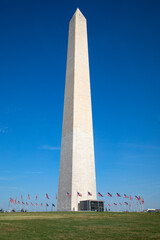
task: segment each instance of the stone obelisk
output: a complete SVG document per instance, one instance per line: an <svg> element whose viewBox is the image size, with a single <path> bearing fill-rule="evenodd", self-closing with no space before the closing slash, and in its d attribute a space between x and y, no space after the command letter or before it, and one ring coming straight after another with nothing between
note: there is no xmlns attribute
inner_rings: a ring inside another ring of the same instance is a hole
<svg viewBox="0 0 160 240"><path fill-rule="evenodd" d="M94 148L93 137L92 114L91 104L90 81L89 69L88 50L87 30L86 19L78 8L70 21L69 28L69 35L68 44L67 63L64 106L63 119L63 124L61 146L60 173L59 176L58 203L57 211L78 211L78 203L82 200L96 200L96 184L95 171ZM83 196L78 196L77 192L78 192ZM93 195L89 196L88 192Z"/></svg>

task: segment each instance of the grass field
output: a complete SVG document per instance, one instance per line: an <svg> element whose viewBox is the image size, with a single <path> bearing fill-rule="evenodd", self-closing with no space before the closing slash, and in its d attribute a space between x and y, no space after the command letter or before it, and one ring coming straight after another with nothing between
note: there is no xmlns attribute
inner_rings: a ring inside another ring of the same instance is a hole
<svg viewBox="0 0 160 240"><path fill-rule="evenodd" d="M76 239L92 239L90 240L99 239L97 240L104 239L128 239L126 240L133 239L137 240L140 239L160 239L160 213L131 213L95 212L84 212L86 213L78 212L51 212L45 213L0 213L0 239L7 240L33 240L31 239L37 240L41 239L45 240L56 239L69 239L67 240Z"/></svg>

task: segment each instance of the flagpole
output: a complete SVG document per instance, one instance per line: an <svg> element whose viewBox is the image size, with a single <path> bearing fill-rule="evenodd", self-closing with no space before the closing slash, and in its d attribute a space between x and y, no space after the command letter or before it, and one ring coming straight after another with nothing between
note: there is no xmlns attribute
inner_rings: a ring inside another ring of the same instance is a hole
<svg viewBox="0 0 160 240"><path fill-rule="evenodd" d="M10 199L9 202L9 208L8 212L10 212Z"/></svg>
<svg viewBox="0 0 160 240"><path fill-rule="evenodd" d="M57 211L57 198L56 196L55 207L55 211Z"/></svg>
<svg viewBox="0 0 160 240"><path fill-rule="evenodd" d="M22 209L22 202L23 198L22 197L22 193L21 195L21 203L20 201L21 205L20 203L21 207L21 211Z"/></svg>
<svg viewBox="0 0 160 240"><path fill-rule="evenodd" d="M138 212L138 205L136 200L136 212Z"/></svg>
<svg viewBox="0 0 160 240"><path fill-rule="evenodd" d="M98 199L98 213L99 211L99 198ZM99 197L99 195L97 196Z"/></svg>
<svg viewBox="0 0 160 240"><path fill-rule="evenodd" d="M67 196L66 194L65 206L65 211L67 211Z"/></svg>
<svg viewBox="0 0 160 240"><path fill-rule="evenodd" d="M47 213L47 206L46 197L45 199L46 211Z"/></svg>

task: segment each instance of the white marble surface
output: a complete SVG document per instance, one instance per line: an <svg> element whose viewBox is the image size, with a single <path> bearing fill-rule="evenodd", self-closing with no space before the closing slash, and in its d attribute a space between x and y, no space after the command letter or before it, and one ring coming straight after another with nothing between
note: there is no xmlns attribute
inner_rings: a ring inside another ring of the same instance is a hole
<svg viewBox="0 0 160 240"><path fill-rule="evenodd" d="M59 178L58 203L58 210L62 211L69 210L67 211L78 210L78 202L81 200L91 199L96 200L96 186L95 171L94 148L93 137L92 114L91 104L90 81L89 71L88 50L87 32L86 19L78 8L70 21L69 30L68 48L67 59L67 65L65 89L65 94L63 118L62 140L61 145L60 173ZM77 197L77 192L81 193L83 197ZM71 198L66 196L67 191L71 194ZM92 192L92 196L88 196L88 192Z"/></svg>

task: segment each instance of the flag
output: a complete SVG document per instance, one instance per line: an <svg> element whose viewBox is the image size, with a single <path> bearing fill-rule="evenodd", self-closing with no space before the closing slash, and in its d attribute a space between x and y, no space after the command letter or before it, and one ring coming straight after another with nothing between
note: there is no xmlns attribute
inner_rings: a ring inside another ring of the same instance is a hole
<svg viewBox="0 0 160 240"><path fill-rule="evenodd" d="M49 197L47 193L46 194L47 199L49 199Z"/></svg>
<svg viewBox="0 0 160 240"><path fill-rule="evenodd" d="M26 202L27 207L28 206L28 202Z"/></svg>
<svg viewBox="0 0 160 240"><path fill-rule="evenodd" d="M24 204L24 202L22 201L23 206Z"/></svg>
<svg viewBox="0 0 160 240"><path fill-rule="evenodd" d="M32 207L33 205L33 203L31 202Z"/></svg>
<svg viewBox="0 0 160 240"><path fill-rule="evenodd" d="M17 199L16 198L14 202L15 202L16 205L17 203Z"/></svg>
<svg viewBox="0 0 160 240"><path fill-rule="evenodd" d="M66 194L66 196L71 197L71 195L68 191Z"/></svg>
<svg viewBox="0 0 160 240"><path fill-rule="evenodd" d="M46 206L48 207L49 206L46 202Z"/></svg>
<svg viewBox="0 0 160 240"><path fill-rule="evenodd" d="M112 205L108 204L106 205L110 206Z"/></svg>
<svg viewBox="0 0 160 240"><path fill-rule="evenodd" d="M118 206L116 205L118 204L114 203L115 206Z"/></svg>
<svg viewBox="0 0 160 240"><path fill-rule="evenodd" d="M131 203L129 203L130 208L131 207Z"/></svg>
<svg viewBox="0 0 160 240"><path fill-rule="evenodd" d="M18 201L18 204L20 204L20 201Z"/></svg>
<svg viewBox="0 0 160 240"><path fill-rule="evenodd" d="M135 195L136 200L140 201L139 200L139 198Z"/></svg>
<svg viewBox="0 0 160 240"><path fill-rule="evenodd" d="M133 199L131 195L130 194L130 199L132 202Z"/></svg>
<svg viewBox="0 0 160 240"><path fill-rule="evenodd" d="M88 195L91 196L92 196L92 193L88 192Z"/></svg>
<svg viewBox="0 0 160 240"><path fill-rule="evenodd" d="M22 194L21 196L21 202L23 199Z"/></svg>
<svg viewBox="0 0 160 240"><path fill-rule="evenodd" d="M36 201L38 197L36 194Z"/></svg>
<svg viewBox="0 0 160 240"><path fill-rule="evenodd" d="M124 194L124 198L130 198L125 194Z"/></svg>
<svg viewBox="0 0 160 240"><path fill-rule="evenodd" d="M117 198L118 197L120 197L122 196L118 193L116 193Z"/></svg>
<svg viewBox="0 0 160 240"><path fill-rule="evenodd" d="M112 193L111 195L108 191L107 195L110 197L112 197Z"/></svg>
<svg viewBox="0 0 160 240"><path fill-rule="evenodd" d="M10 202L13 203L14 203L14 201L11 197L10 199Z"/></svg>
<svg viewBox="0 0 160 240"><path fill-rule="evenodd" d="M41 203L41 206L43 206L43 203Z"/></svg>
<svg viewBox="0 0 160 240"><path fill-rule="evenodd" d="M77 191L77 196L83 197L82 196L82 194L78 192Z"/></svg>
<svg viewBox="0 0 160 240"><path fill-rule="evenodd" d="M98 191L98 196L103 197L103 195L99 192Z"/></svg>
<svg viewBox="0 0 160 240"><path fill-rule="evenodd" d="M55 207L55 206L52 202L52 206Z"/></svg>
<svg viewBox="0 0 160 240"><path fill-rule="evenodd" d="M35 205L38 206L37 202Z"/></svg>
<svg viewBox="0 0 160 240"><path fill-rule="evenodd" d="M119 205L122 205L122 203L119 203Z"/></svg>
<svg viewBox="0 0 160 240"><path fill-rule="evenodd" d="M30 195L28 193L28 198L30 201Z"/></svg>
<svg viewBox="0 0 160 240"><path fill-rule="evenodd" d="M139 197L142 202L143 198L141 197Z"/></svg>
<svg viewBox="0 0 160 240"><path fill-rule="evenodd" d="M139 200L141 201L141 204L144 204L144 199L143 198L139 196Z"/></svg>
<svg viewBox="0 0 160 240"><path fill-rule="evenodd" d="M128 205L128 203L126 202L123 203L126 205Z"/></svg>

